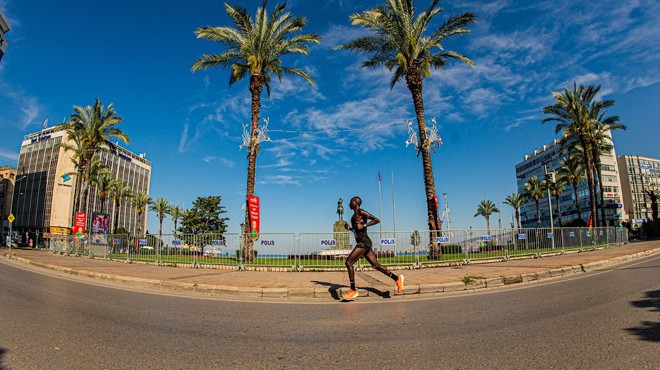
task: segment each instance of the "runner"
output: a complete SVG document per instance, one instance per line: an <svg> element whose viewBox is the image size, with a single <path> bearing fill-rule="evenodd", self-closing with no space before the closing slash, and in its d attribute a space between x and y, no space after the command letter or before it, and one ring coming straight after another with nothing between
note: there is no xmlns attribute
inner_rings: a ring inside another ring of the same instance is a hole
<svg viewBox="0 0 660 370"><path fill-rule="evenodd" d="M353 231L356 241L356 245L347 258L346 263L350 284L350 290L340 298L345 301L350 301L360 296L355 285L354 269L353 265L360 257L364 256L373 268L387 275L395 281L398 293L402 293L403 289L404 275L397 276L379 263L376 254L372 249L372 242L367 233L367 227L380 223L380 220L368 212L360 208L362 201L360 197L356 196L351 199L349 206L354 212L351 218L351 226L345 224L346 230Z"/></svg>

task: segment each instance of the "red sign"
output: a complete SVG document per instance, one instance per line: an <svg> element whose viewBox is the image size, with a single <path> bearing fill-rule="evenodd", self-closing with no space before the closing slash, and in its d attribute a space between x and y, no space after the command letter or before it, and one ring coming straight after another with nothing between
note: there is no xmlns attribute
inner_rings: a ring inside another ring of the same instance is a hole
<svg viewBox="0 0 660 370"><path fill-rule="evenodd" d="M247 198L248 207L248 211L250 226L251 233L253 240L257 240L259 238L260 230L260 212L259 197L249 194Z"/></svg>
<svg viewBox="0 0 660 370"><path fill-rule="evenodd" d="M81 236L77 234L83 234L87 231L85 230L86 222L86 214L82 212L76 212L73 230L73 234L77 236Z"/></svg>

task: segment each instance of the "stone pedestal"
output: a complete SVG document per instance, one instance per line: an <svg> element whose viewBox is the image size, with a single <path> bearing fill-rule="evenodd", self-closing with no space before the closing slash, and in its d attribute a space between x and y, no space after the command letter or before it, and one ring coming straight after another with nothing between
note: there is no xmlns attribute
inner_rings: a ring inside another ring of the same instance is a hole
<svg viewBox="0 0 660 370"><path fill-rule="evenodd" d="M347 222L343 220L339 220L334 223L333 228L333 238L336 242L336 245L330 249L338 249L340 250L351 249L350 242L349 244L350 231L346 230L345 226Z"/></svg>

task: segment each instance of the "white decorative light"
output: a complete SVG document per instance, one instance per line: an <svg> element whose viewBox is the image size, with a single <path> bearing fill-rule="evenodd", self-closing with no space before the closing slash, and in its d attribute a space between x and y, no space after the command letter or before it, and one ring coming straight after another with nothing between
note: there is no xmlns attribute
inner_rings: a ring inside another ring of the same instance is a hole
<svg viewBox="0 0 660 370"><path fill-rule="evenodd" d="M257 131L258 131L255 144L257 146L262 142L267 142L271 141L270 137L267 134L268 128L269 118L264 118L264 125L258 127ZM250 142L251 138L251 127L249 123L243 125L242 143L239 147L239 150L245 147L249 147Z"/></svg>
<svg viewBox="0 0 660 370"><path fill-rule="evenodd" d="M438 150L442 142L442 141L438 134L437 123L435 118L431 118L433 125L430 127L426 127L426 143L424 143L420 146L419 140L417 134L412 126L412 121L408 121L408 131L409 137L406 141L406 146L407 148L410 144L414 144L418 156L422 149L427 150L432 150L435 154L436 150L430 143L436 142Z"/></svg>

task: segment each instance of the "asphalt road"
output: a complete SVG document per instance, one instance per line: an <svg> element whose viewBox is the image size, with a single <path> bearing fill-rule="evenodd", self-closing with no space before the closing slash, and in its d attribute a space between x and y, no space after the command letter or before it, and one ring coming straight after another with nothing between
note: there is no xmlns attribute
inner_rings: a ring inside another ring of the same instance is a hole
<svg viewBox="0 0 660 370"><path fill-rule="evenodd" d="M660 255L610 269L549 281L429 299L367 301L346 303L287 303L232 301L172 296L111 288L23 269L0 261L0 369L119 369L256 368L391 368L604 369L660 369Z"/></svg>

